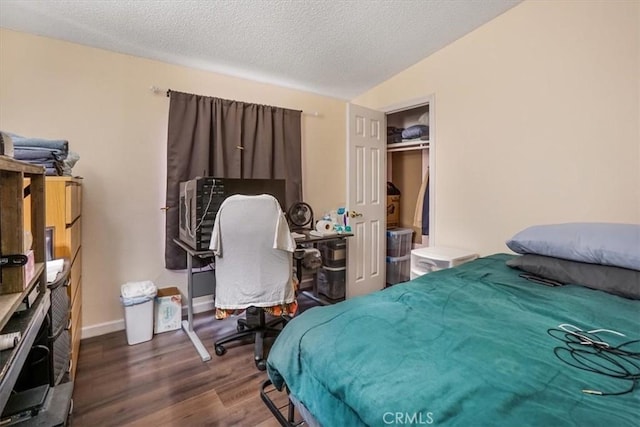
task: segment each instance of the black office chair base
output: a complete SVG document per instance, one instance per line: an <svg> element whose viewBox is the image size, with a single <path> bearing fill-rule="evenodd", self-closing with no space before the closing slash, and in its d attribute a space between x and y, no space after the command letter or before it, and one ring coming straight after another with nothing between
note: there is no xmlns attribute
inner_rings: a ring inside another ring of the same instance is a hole
<svg viewBox="0 0 640 427"><path fill-rule="evenodd" d="M263 371L266 369L266 361L264 357L264 337L268 335L276 335L282 330L276 326L283 326L289 321L284 317L278 317L266 323L265 313L262 309L251 307L247 310L247 315L258 315L258 324L254 325L250 325L246 319L239 319L236 328L237 332L224 337L218 340L214 344L214 349L217 356L221 356L225 354L227 350L224 344L249 337L254 338L254 359L257 369Z"/></svg>
<svg viewBox="0 0 640 427"><path fill-rule="evenodd" d="M265 359L258 359L260 360L255 360L255 364L257 369L261 371L265 371L267 366L266 361Z"/></svg>
<svg viewBox="0 0 640 427"><path fill-rule="evenodd" d="M226 353L226 349L224 346L220 345L215 345L215 352L217 356L221 356L225 354Z"/></svg>

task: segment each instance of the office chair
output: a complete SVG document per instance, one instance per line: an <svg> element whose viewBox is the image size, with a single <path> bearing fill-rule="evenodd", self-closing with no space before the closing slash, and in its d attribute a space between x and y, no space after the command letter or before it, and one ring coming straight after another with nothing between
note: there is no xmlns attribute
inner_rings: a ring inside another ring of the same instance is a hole
<svg viewBox="0 0 640 427"><path fill-rule="evenodd" d="M264 194L256 196L235 195L227 198L220 207L215 220L210 247L215 256L215 269L216 283L215 302L216 312L225 311L246 310L246 318L238 321L236 333L217 339L214 344L216 354L221 357L226 351L224 344L250 336L254 338L254 357L256 366L260 371L266 368L263 345L265 334L277 334L289 319L283 315L267 322L265 314L265 308L295 303L295 291L292 282L292 255L296 246L290 232L284 215L276 199L272 196Z"/></svg>

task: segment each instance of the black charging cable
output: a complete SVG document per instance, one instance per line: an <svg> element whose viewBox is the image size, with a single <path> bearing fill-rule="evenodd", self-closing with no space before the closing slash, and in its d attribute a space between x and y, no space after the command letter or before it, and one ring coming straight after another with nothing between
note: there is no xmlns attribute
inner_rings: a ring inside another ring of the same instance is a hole
<svg viewBox="0 0 640 427"><path fill-rule="evenodd" d="M571 366L583 370L612 378L630 381L631 385L628 389L617 392L606 392L597 390L583 389L582 393L604 396L617 396L632 393L635 389L640 376L640 352L630 350L629 346L640 341L636 340L627 341L615 346L610 345L599 335L593 332L583 331L578 329L572 330L551 328L546 331L552 337L564 343L564 346L554 347L554 353L557 358ZM608 331L619 335L623 335L616 332Z"/></svg>

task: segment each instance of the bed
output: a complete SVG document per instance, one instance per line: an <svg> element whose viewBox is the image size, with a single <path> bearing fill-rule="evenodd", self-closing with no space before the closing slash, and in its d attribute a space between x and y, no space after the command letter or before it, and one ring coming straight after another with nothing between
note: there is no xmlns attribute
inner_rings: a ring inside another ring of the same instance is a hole
<svg viewBox="0 0 640 427"><path fill-rule="evenodd" d="M635 388L640 363L639 342L629 343L621 347L631 357L622 362L632 376L623 380L577 368L567 342L589 333L575 332L606 328L593 336L613 346L640 339L640 302L583 286L551 286L526 279L521 271L505 265L514 255L496 254L450 269L438 271L366 296L354 298L332 306L312 308L290 322L274 343L266 363L270 381L276 389L287 391L308 423L326 426L443 425L475 426L554 425L636 425L640 416L640 387Z"/></svg>

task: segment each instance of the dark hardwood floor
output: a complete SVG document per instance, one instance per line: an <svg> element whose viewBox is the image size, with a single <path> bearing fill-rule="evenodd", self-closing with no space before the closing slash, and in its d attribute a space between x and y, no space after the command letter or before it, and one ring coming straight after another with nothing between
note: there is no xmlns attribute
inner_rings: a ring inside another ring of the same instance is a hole
<svg viewBox="0 0 640 427"><path fill-rule="evenodd" d="M194 327L213 359L203 363L186 334L180 330L155 335L151 341L131 346L126 343L126 333L122 331L88 339L82 341L73 395L74 407L70 422L73 427L88 426L252 426L270 427L279 425L259 397L260 386L267 377L266 372L257 371L253 359L253 345L236 343L227 345L227 353L220 357L216 356L213 347L214 339L235 331L237 317L224 320L214 320L211 312L195 314ZM301 311L314 305L308 298L300 297ZM286 396L278 394L278 406L286 404Z"/></svg>

